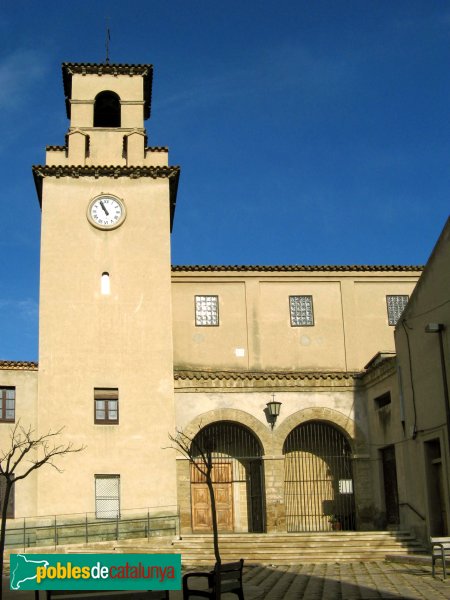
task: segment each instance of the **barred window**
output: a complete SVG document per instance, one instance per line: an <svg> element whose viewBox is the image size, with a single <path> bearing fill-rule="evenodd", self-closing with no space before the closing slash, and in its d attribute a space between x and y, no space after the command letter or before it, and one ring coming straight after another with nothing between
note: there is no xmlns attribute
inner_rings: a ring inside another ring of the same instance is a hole
<svg viewBox="0 0 450 600"><path fill-rule="evenodd" d="M289 296L291 327L308 326L314 326L313 301L313 297L310 295L304 295L300 296Z"/></svg>
<svg viewBox="0 0 450 600"><path fill-rule="evenodd" d="M0 387L0 422L15 422L15 387Z"/></svg>
<svg viewBox="0 0 450 600"><path fill-rule="evenodd" d="M118 388L94 388L94 401L95 405L94 410L95 411L94 420L96 424L119 424Z"/></svg>
<svg viewBox="0 0 450 600"><path fill-rule="evenodd" d="M120 475L95 475L95 506L96 518L103 519L113 519L120 517Z"/></svg>
<svg viewBox="0 0 450 600"><path fill-rule="evenodd" d="M219 319L218 296L216 295L209 296L201 295L195 295L195 322L196 326L219 326Z"/></svg>
<svg viewBox="0 0 450 600"><path fill-rule="evenodd" d="M409 299L409 295L387 295L386 298L388 318L388 322L390 326L395 326L400 318L403 311L406 306Z"/></svg>

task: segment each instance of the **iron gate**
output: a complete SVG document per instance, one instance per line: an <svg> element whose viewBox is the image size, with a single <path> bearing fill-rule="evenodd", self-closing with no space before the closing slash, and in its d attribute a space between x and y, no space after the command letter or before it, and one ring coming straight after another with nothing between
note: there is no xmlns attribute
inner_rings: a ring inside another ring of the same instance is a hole
<svg viewBox="0 0 450 600"><path fill-rule="evenodd" d="M351 458L351 449L344 435L333 426L321 421L311 421L298 426L290 432L284 443L283 452L285 456L285 495L287 532L310 531L329 531L335 529L354 530L354 500Z"/></svg>
<svg viewBox="0 0 450 600"><path fill-rule="evenodd" d="M260 443L251 431L242 425L233 422L223 421L210 424L201 429L192 442L192 451L194 456L200 456L200 449L204 451L207 449L211 450L214 466L212 476L219 494L219 483L228 483L218 474L227 471L231 488L232 511L235 519L234 530L246 530L250 532L261 532L265 531L264 504L264 484L263 463L262 459L263 451ZM191 472L191 497L194 503L195 496L202 497L201 490L198 494L199 485L204 484L204 478L193 468ZM195 505L192 509L194 522Z"/></svg>

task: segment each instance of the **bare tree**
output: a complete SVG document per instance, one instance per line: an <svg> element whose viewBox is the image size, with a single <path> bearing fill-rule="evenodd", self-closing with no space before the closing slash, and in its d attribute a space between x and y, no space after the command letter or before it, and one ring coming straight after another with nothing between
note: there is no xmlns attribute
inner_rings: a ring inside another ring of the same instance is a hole
<svg viewBox="0 0 450 600"><path fill-rule="evenodd" d="M31 427L25 428L19 422L10 429L10 440L9 447L5 450L0 449L0 477L4 480L2 505L1 511L0 548L0 600L2 599L2 582L4 563L4 553L6 537L6 519L8 503L13 488L17 482L27 477L34 471L45 465L49 465L61 472L53 461L56 457L82 451L84 446L74 447L72 443L66 444L58 444L57 439L63 429L39 435Z"/></svg>
<svg viewBox="0 0 450 600"><path fill-rule="evenodd" d="M173 445L172 447L178 451L193 464L196 469L204 476L206 484L208 488L210 498L213 532L214 551L216 562L220 564L221 560L219 549L218 534L216 503L212 478L214 442L210 436L203 437L202 442L199 441L197 436L192 438L179 429L174 437L169 433L169 438Z"/></svg>

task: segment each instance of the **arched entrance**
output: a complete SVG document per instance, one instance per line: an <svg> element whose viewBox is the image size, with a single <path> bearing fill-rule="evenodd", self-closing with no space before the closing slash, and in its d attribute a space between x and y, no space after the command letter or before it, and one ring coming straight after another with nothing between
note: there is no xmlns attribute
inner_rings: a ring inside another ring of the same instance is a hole
<svg viewBox="0 0 450 600"><path fill-rule="evenodd" d="M284 443L283 450L285 457L285 488L286 522L288 532L309 531L329 531L335 529L352 530L355 525L355 518L351 450L349 443L343 434L334 426L323 421L309 421L298 426L290 432Z"/></svg>
<svg viewBox="0 0 450 600"><path fill-rule="evenodd" d="M195 461L201 457L201 453L208 449L212 452L213 462L212 476L215 495L219 531L234 531L263 532L265 528L264 507L264 480L261 444L252 432L246 427L234 422L223 421L209 424L200 430L192 441L191 449ZM209 494L204 476L191 462L190 469L192 520L192 531L197 532L211 531L212 526Z"/></svg>

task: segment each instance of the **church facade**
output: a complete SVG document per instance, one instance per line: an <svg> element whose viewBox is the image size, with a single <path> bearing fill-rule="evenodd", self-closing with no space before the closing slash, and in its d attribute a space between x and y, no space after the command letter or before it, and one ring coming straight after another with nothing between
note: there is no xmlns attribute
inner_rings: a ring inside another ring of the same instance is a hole
<svg viewBox="0 0 450 600"><path fill-rule="evenodd" d="M177 507L182 532L211 530L211 514L205 482L188 460L171 447L168 435L181 431L194 440L213 440L214 476L220 530L231 532L328 531L335 527L364 530L411 524L392 476L397 467L392 434L380 435L378 418L398 393L394 332L422 273L420 266L170 266L170 239L177 198L179 167L169 165L167 148L148 146L145 122L151 111L152 65L63 63L63 79L69 125L64 146L47 146L45 165L32 167L42 214L39 328L39 363L0 361L0 435L3 443L12 424L22 422L42 434L63 428L62 440L86 447L82 453L63 457L63 473L42 468L16 487L10 518L94 512L99 520L140 508ZM443 494L443 508L449 503L448 494Z"/></svg>

